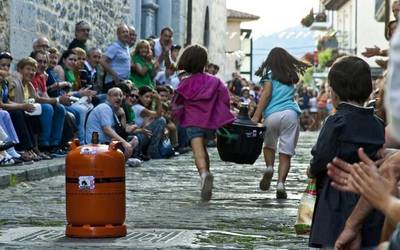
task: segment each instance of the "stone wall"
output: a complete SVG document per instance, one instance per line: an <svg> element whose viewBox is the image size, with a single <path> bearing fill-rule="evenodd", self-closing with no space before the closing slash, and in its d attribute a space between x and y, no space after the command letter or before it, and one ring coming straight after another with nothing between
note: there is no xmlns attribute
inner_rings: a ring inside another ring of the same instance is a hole
<svg viewBox="0 0 400 250"><path fill-rule="evenodd" d="M116 27L119 23L124 22L129 24L133 24L132 6L135 0L29 0L7 0L0 2L2 4L9 5L9 19L10 31L5 33L10 35L5 44L15 57L19 59L29 54L32 47L32 41L39 36L46 36L50 41L50 45L63 49L67 47L69 43L74 37L74 31L75 23L81 20L84 20L91 24L92 28L90 33L89 46L97 46L104 49L108 44L116 38ZM0 8L0 27L2 27L2 17Z"/></svg>
<svg viewBox="0 0 400 250"><path fill-rule="evenodd" d="M193 1L192 18L192 43L196 43L203 44L204 38L205 24L206 12L207 6L209 10L209 44L208 48L209 56L209 61L215 63L220 66L220 71L218 76L223 77L224 73L224 66L226 42L226 19L226 0L205 0L201 1Z"/></svg>
<svg viewBox="0 0 400 250"><path fill-rule="evenodd" d="M9 2L7 1L0 1L0 51L7 50L8 50L9 46L9 33L10 35L9 26Z"/></svg>

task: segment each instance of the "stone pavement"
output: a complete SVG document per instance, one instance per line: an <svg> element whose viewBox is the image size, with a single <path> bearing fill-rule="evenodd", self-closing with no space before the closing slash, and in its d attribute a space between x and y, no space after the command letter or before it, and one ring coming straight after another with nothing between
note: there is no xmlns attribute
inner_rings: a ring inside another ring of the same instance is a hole
<svg viewBox="0 0 400 250"><path fill-rule="evenodd" d="M258 184L265 166L261 156L254 165L239 165L220 161L215 147L209 150L211 157L211 169L214 174L214 182L213 199L208 203L199 202L200 190L200 181L190 153L167 160L152 160L137 168L127 168L126 173L127 203L126 224L128 228L128 234L125 238L92 240L72 239L64 237L65 213L64 176L58 176L32 182L26 182L1 190L0 203L0 248L12 246L13 249L40 249L46 247L52 249L91 249L95 248L111 249L307 249L307 237L296 235L293 229L298 203L306 184L305 172L310 158L310 150L317 137L317 133L301 133L297 150L287 182L288 200L275 200L275 192L276 172L270 192L259 191Z"/></svg>
<svg viewBox="0 0 400 250"><path fill-rule="evenodd" d="M15 186L17 183L22 182L38 180L53 176L59 175L64 173L64 158L55 158L55 159L44 161L35 162L31 164L26 164L14 166L0 167L0 188L5 188L9 186Z"/></svg>

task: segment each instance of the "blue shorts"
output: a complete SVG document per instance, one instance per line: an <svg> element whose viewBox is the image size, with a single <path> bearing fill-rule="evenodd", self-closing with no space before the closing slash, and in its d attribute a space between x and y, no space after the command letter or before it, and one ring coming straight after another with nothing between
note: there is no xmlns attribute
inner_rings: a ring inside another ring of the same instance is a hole
<svg viewBox="0 0 400 250"><path fill-rule="evenodd" d="M198 127L187 127L186 130L187 136L189 141L192 141L190 140L197 137L201 137L204 138L208 140L212 140L215 139L216 135L216 131L211 129L206 129Z"/></svg>

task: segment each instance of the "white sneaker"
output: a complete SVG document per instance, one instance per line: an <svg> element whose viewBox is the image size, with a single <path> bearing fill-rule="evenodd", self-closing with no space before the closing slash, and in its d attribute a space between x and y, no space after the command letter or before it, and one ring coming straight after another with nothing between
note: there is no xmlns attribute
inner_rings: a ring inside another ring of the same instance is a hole
<svg viewBox="0 0 400 250"><path fill-rule="evenodd" d="M285 188L284 183L280 182L278 182L276 190L276 198L279 199L287 199L287 194Z"/></svg>
<svg viewBox="0 0 400 250"><path fill-rule="evenodd" d="M20 158L21 156L22 155L18 154L14 147L12 147L6 150L6 152L14 158Z"/></svg>
<svg viewBox="0 0 400 250"><path fill-rule="evenodd" d="M271 181L273 176L273 172L274 172L273 168L274 167L268 166L265 171L262 179L261 180L259 185L260 189L264 191L269 190Z"/></svg>
<svg viewBox="0 0 400 250"><path fill-rule="evenodd" d="M202 201L208 201L210 200L212 195L213 181L213 176L211 173L207 172L201 174L201 197Z"/></svg>
<svg viewBox="0 0 400 250"><path fill-rule="evenodd" d="M134 158L129 158L126 163L127 166L130 167L137 167L141 166L142 162L140 159Z"/></svg>

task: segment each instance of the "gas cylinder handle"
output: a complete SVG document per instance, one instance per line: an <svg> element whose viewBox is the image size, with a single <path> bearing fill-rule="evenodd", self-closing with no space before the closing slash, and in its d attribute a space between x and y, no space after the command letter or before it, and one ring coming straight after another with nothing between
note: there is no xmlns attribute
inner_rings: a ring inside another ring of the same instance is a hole
<svg viewBox="0 0 400 250"><path fill-rule="evenodd" d="M115 151L119 148L117 147L120 147L122 146L122 142L118 141L112 141L109 145L108 149L111 151Z"/></svg>
<svg viewBox="0 0 400 250"><path fill-rule="evenodd" d="M69 144L71 148L71 150L73 150L80 146L80 144L79 139L76 138L74 139L73 140L69 142Z"/></svg>

